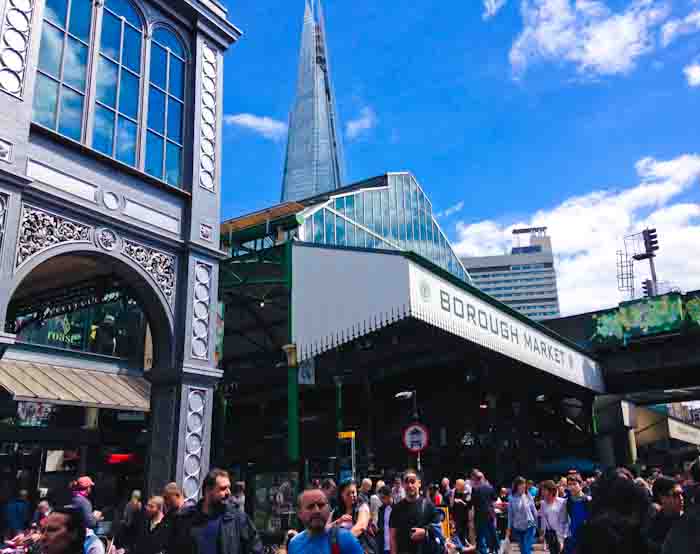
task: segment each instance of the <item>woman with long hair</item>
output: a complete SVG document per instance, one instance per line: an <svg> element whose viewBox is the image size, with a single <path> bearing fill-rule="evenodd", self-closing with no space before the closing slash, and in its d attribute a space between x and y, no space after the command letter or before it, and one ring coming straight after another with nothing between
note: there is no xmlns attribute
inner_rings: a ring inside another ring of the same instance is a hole
<svg viewBox="0 0 700 554"><path fill-rule="evenodd" d="M507 536L510 540L519 543L521 554L531 554L533 545L536 537L537 523L537 511L534 500L528 491L527 482L523 477L517 477L514 481L512 487L512 496L508 506L508 523Z"/></svg>
<svg viewBox="0 0 700 554"><path fill-rule="evenodd" d="M338 490L337 507L332 516L332 525L349 530L358 540L362 546L366 554L373 554L375 550L373 538L369 536L368 530L371 518L369 505L365 502L360 501L358 496L357 483L354 481L347 481L339 486Z"/></svg>

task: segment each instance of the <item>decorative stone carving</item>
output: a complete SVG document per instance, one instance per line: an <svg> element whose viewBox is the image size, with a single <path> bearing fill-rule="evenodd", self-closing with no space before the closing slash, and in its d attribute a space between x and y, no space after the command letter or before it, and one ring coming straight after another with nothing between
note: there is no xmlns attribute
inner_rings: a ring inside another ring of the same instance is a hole
<svg viewBox="0 0 700 554"><path fill-rule="evenodd" d="M112 211L117 210L121 206L121 202L120 198L116 193L112 192L105 192L103 196L103 202L106 208Z"/></svg>
<svg viewBox="0 0 700 554"><path fill-rule="evenodd" d="M171 305L175 293L176 275L176 258L169 254L163 252L137 243L129 240L124 240L123 243L122 253L139 264L153 279L164 294Z"/></svg>
<svg viewBox="0 0 700 554"><path fill-rule="evenodd" d="M202 457L203 443L206 439L204 431L205 420L206 398L207 390L190 387L187 399L187 409L186 430L184 454L184 467L183 490L186 500L197 500L201 485Z"/></svg>
<svg viewBox="0 0 700 554"><path fill-rule="evenodd" d="M112 251L116 249L119 244L119 236L112 230L107 228L103 228L98 230L96 236L98 245L104 249L108 251Z"/></svg>
<svg viewBox="0 0 700 554"><path fill-rule="evenodd" d="M2 24L0 43L0 89L22 99L25 78L27 58L31 32L34 0L9 0L7 6Z"/></svg>
<svg viewBox="0 0 700 554"><path fill-rule="evenodd" d="M217 123L217 103L218 53L205 43L202 48L201 103L200 126L201 130L200 139L200 163L199 178L200 186L206 190L214 193L216 180L216 145Z"/></svg>
<svg viewBox="0 0 700 554"><path fill-rule="evenodd" d="M27 205L23 206L16 252L16 267L20 266L32 256L50 247L69 242L90 242L91 238L92 227L65 218Z"/></svg>
<svg viewBox="0 0 700 554"><path fill-rule="evenodd" d="M0 139L0 161L8 163L12 163L13 159L13 144L7 141Z"/></svg>
<svg viewBox="0 0 700 554"><path fill-rule="evenodd" d="M212 266L201 262L196 262L195 267L195 282L193 298L193 309L192 332L191 351L194 358L205 360L208 358L209 350L209 325L210 317Z"/></svg>
<svg viewBox="0 0 700 554"><path fill-rule="evenodd" d="M3 195L0 195L0 250L2 247L5 232L7 208L7 197Z"/></svg>
<svg viewBox="0 0 700 554"><path fill-rule="evenodd" d="M207 224L202 223L201 225L200 223L200 238L203 240L210 242L212 241L212 237L213 231L212 226Z"/></svg>

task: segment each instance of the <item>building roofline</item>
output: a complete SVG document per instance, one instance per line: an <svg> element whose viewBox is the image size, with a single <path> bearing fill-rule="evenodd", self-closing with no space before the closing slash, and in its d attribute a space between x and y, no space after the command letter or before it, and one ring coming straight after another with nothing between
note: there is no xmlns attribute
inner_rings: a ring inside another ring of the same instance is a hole
<svg viewBox="0 0 700 554"><path fill-rule="evenodd" d="M320 244L305 242L294 243L308 247L331 250L347 250L386 254L404 257L428 270L437 276L442 278L464 291L477 297L486 303L504 312L521 322L536 329L551 338L560 342L569 348L594 360L599 361L597 355L556 332L539 322L527 317L483 292L476 287L460 279L431 261L412 251L400 251L384 249L364 248Z"/></svg>

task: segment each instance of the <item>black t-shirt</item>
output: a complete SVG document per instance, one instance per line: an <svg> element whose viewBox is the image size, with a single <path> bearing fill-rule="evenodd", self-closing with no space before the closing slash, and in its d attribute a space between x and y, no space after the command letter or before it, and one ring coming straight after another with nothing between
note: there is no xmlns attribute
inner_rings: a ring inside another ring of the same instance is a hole
<svg viewBox="0 0 700 554"><path fill-rule="evenodd" d="M459 492L455 490L453 496L452 512L455 522L468 522L468 515L470 500L469 495L465 492ZM460 500L463 502L456 502Z"/></svg>
<svg viewBox="0 0 700 554"><path fill-rule="evenodd" d="M496 498L496 493L494 488L487 483L485 483L473 488L472 493L472 504L474 508L474 516L476 521L482 522L495 517L495 513L493 504Z"/></svg>
<svg viewBox="0 0 700 554"><path fill-rule="evenodd" d="M390 518L390 528L396 529L397 541L397 549L399 554L418 554L420 543L413 542L410 537L412 529L418 527L425 527L436 519L436 510L434 505L429 501L425 499L419 499L413 503L405 499L393 507ZM423 518L420 517L420 504L424 502L423 511Z"/></svg>

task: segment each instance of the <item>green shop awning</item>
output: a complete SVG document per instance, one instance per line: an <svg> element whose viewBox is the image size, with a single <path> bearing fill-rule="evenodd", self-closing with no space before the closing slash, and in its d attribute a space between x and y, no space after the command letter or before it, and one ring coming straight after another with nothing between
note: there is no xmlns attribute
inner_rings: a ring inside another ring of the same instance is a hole
<svg viewBox="0 0 700 554"><path fill-rule="evenodd" d="M57 365L11 360L0 360L0 386L9 392L15 401L41 402L59 405L68 405L129 411L150 412L150 384L144 378L120 374L66 367Z"/></svg>

